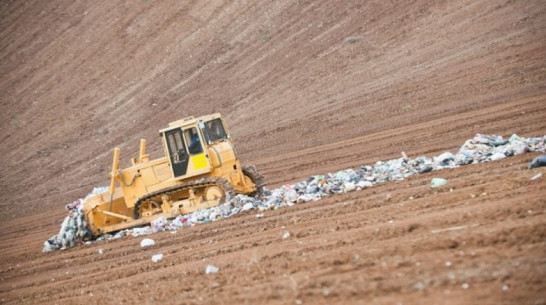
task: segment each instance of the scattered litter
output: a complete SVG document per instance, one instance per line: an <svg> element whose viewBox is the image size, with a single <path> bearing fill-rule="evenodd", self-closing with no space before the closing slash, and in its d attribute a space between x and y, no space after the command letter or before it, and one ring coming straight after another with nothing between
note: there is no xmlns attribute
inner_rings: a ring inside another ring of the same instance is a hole
<svg viewBox="0 0 546 305"><path fill-rule="evenodd" d="M358 254L354 254L352 260L354 264L355 262L355 264L359 262L360 260L360 256Z"/></svg>
<svg viewBox="0 0 546 305"><path fill-rule="evenodd" d="M169 223L169 221L164 217L159 217L157 218L151 222L151 229L153 233L154 233L166 230L166 228Z"/></svg>
<svg viewBox="0 0 546 305"><path fill-rule="evenodd" d="M291 234L290 233L286 231L286 232L283 233L282 238L282 239L286 239L290 238Z"/></svg>
<svg viewBox="0 0 546 305"><path fill-rule="evenodd" d="M447 184L447 180L442 178L433 178L430 184L432 188L434 188L446 185Z"/></svg>
<svg viewBox="0 0 546 305"><path fill-rule="evenodd" d="M431 230L431 233L439 233L447 231L451 231L462 230L468 228L468 226L464 225L466 226L456 226L447 228ZM476 226L478 225L474 225L472 227Z"/></svg>
<svg viewBox="0 0 546 305"><path fill-rule="evenodd" d="M350 192L355 190L356 188L355 183L351 182L347 182L343 184L344 188L345 193L346 192Z"/></svg>
<svg viewBox="0 0 546 305"><path fill-rule="evenodd" d="M155 244L154 240L147 238L146 238L141 241L140 245L142 248L154 245Z"/></svg>
<svg viewBox="0 0 546 305"><path fill-rule="evenodd" d="M97 250L98 254L103 254L104 252L104 250L103 249L99 249Z"/></svg>
<svg viewBox="0 0 546 305"><path fill-rule="evenodd" d="M136 237L166 230L177 230L183 227L214 221L232 216L241 212L251 210L261 211L278 209L312 201L319 200L324 197L359 190L390 181L399 181L413 175L449 168L453 168L463 165L500 160L510 156L522 154L528 152L546 152L545 137L525 138L514 134L508 140L496 135L476 134L473 138L466 141L455 154L447 151L433 158L421 156L409 159L405 153L401 153L401 158L384 161L378 161L373 165L363 165L359 168L342 170L335 173L311 176L307 179L293 184L284 185L272 190L265 190L265 195L258 199L240 194L230 198L227 202L211 208L199 210L192 213L178 216L171 220L160 216L149 225L138 228L127 229L111 234L106 234L85 243L131 236ZM62 223L59 233L44 242L44 252L72 247L82 240L89 240L91 236L82 213L82 204L85 199L80 199L66 206L69 214ZM529 168L546 165L546 154L535 159L529 164ZM440 178L434 178L431 182L431 187L444 186L447 180ZM108 187L96 188L88 196L108 191Z"/></svg>
<svg viewBox="0 0 546 305"><path fill-rule="evenodd" d="M247 203L244 205L243 206L241 209L241 211L247 211L251 209L254 209L254 207L253 203L249 202L250 203Z"/></svg>
<svg viewBox="0 0 546 305"><path fill-rule="evenodd" d="M542 155L542 156L537 157L531 161L531 162L528 167L528 169L531 169L543 166L546 166L546 155Z"/></svg>
<svg viewBox="0 0 546 305"><path fill-rule="evenodd" d="M360 181L356 184L357 190L373 186L373 183L369 181Z"/></svg>
<svg viewBox="0 0 546 305"><path fill-rule="evenodd" d="M322 291L322 294L324 297L328 297L330 293L330 292L329 288L325 287L324 287Z"/></svg>
<svg viewBox="0 0 546 305"><path fill-rule="evenodd" d="M509 286L505 284L502 286L502 291L508 291L509 290Z"/></svg>
<svg viewBox="0 0 546 305"><path fill-rule="evenodd" d="M348 44L353 44L358 42L363 39L361 38L363 37L357 36L351 36L346 38L345 37L344 42Z"/></svg>
<svg viewBox="0 0 546 305"><path fill-rule="evenodd" d="M260 214L256 214L256 218L261 218L265 215L262 213L258 213Z"/></svg>
<svg viewBox="0 0 546 305"><path fill-rule="evenodd" d="M419 167L418 173L427 173L433 170L434 169L432 165L428 164L424 164Z"/></svg>
<svg viewBox="0 0 546 305"><path fill-rule="evenodd" d="M418 291L422 291L423 290L426 288L426 285L421 281L414 283L414 289Z"/></svg>
<svg viewBox="0 0 546 305"><path fill-rule="evenodd" d="M492 161L496 161L501 160L507 157L506 156L505 154L500 152L497 152L493 154L488 158Z"/></svg>
<svg viewBox="0 0 546 305"><path fill-rule="evenodd" d="M531 178L529 179L531 180L535 180L540 178L541 176L542 178L542 173L539 173L535 175Z"/></svg>
<svg viewBox="0 0 546 305"><path fill-rule="evenodd" d="M450 152L444 152L444 153L434 158L434 163L438 165L443 165L445 166L449 164L449 162L455 160L455 156Z"/></svg>
<svg viewBox="0 0 546 305"><path fill-rule="evenodd" d="M206 274L210 274L217 273L219 271L219 267L217 267L213 265L207 265L206 270L205 268L205 272Z"/></svg>
<svg viewBox="0 0 546 305"><path fill-rule="evenodd" d="M469 284L468 283L464 283L461 285L462 289L466 289L465 290L469 288Z"/></svg>
<svg viewBox="0 0 546 305"><path fill-rule="evenodd" d="M450 261L446 261L445 264L446 267L451 267L452 263Z"/></svg>
<svg viewBox="0 0 546 305"><path fill-rule="evenodd" d="M136 237L144 235L148 235L152 233L152 231L150 227L148 226L140 228L134 228L130 231L133 232L130 234L134 237Z"/></svg>
<svg viewBox="0 0 546 305"><path fill-rule="evenodd" d="M151 260L155 263L163 259L163 254L156 254L152 256Z"/></svg>

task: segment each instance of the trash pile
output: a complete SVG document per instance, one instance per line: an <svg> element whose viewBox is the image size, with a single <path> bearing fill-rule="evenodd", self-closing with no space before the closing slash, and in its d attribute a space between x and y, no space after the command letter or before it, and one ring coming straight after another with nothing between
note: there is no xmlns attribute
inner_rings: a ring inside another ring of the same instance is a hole
<svg viewBox="0 0 546 305"><path fill-rule="evenodd" d="M81 198L67 205L66 208L68 212L68 216L66 216L61 226L59 233L44 242L43 252L45 252L72 247L79 241L90 238L92 233L87 228L87 224L83 215L83 203L88 197L108 191L108 187L95 187L85 198Z"/></svg>
<svg viewBox="0 0 546 305"><path fill-rule="evenodd" d="M414 159L408 158L403 151L402 158L376 162L374 166L364 165L356 169L341 170L336 173L311 176L307 179L291 185L285 185L272 190L266 190L261 198L255 198L239 194L223 204L207 209L199 210L193 213L179 216L171 220L161 217L157 218L148 226L123 230L113 234L106 234L92 241L84 242L90 243L102 240L114 239L127 236L140 236L166 230L176 230L186 226L191 226L230 217L241 212L252 210L269 210L317 200L330 195L345 193L370 187L376 184L392 181L402 180L412 175L477 163L500 160L510 156L523 154L527 152L546 152L546 137L523 138L514 134L508 139L503 139L502 136L478 134L473 138L468 140L461 146L456 154L445 152L438 156L431 158L421 156ZM71 247L86 237L91 236L82 214L82 204L85 199L80 199L66 206L69 214L65 219L58 234L44 242L44 252ZM529 168L546 165L546 155L537 158L530 164ZM108 191L106 187L94 189L88 196ZM444 184L442 180L439 186Z"/></svg>

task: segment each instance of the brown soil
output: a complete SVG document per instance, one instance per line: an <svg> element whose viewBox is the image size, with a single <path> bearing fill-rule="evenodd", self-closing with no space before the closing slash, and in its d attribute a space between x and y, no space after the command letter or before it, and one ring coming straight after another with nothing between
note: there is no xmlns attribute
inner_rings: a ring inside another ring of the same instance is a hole
<svg viewBox="0 0 546 305"><path fill-rule="evenodd" d="M127 238L43 254L42 241L57 233L65 213L63 205L88 193L93 186L106 185L113 147L120 146L125 164L138 152L138 138L147 137L152 158L161 156L157 131L170 121L189 115L221 112L227 119L242 163L255 163L272 187L329 172L399 157L402 150L411 156L433 155L452 150L478 132L504 135L541 136L546 134L546 9L543 1L366 1L133 1L121 4L114 1L0 1L0 144L0 245L0 303L143 304L330 304L334 303L427 304L546 304L546 265L545 168L525 169L537 153L416 176L409 179L275 211L266 211L261 219L252 212L220 221L151 236L157 245L141 250L139 238ZM428 185L432 176L448 178L448 186L432 190ZM221 268L218 274L207 275L203 272L209 263ZM152 254L164 253L162 261L153 264ZM529 180L539 172L543 178Z"/></svg>

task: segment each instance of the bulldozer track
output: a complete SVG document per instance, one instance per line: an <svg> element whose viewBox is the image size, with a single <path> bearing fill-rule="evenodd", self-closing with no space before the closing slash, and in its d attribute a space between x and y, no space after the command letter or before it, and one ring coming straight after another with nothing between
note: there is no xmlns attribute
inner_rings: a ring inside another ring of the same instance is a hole
<svg viewBox="0 0 546 305"><path fill-rule="evenodd" d="M251 194L249 195L253 197L258 197L262 196L266 186L265 180L258 170L254 165L245 165L242 169L243 173L251 179L252 181L256 186L256 191Z"/></svg>
<svg viewBox="0 0 546 305"><path fill-rule="evenodd" d="M234 193L234 189L230 182L223 178L202 178L195 181L189 181L176 186L171 187L150 193L138 199L135 204L134 209L134 219L140 219L140 208L141 204L150 200L156 197L160 197L164 195L170 195L182 191L186 189L195 188L203 188L215 185L221 187L225 191L226 195L225 199L229 200L229 199ZM161 203L161 200L157 201Z"/></svg>

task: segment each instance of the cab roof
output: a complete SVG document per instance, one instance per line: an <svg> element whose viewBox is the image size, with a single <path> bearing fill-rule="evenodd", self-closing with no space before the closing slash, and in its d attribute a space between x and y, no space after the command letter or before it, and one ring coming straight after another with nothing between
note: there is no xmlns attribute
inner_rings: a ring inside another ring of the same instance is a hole
<svg viewBox="0 0 546 305"><path fill-rule="evenodd" d="M221 118L221 114L219 113L215 113L207 115L206 115L195 118L194 116L189 116L179 120L174 121L169 123L167 128L164 128L160 130L159 131L160 134L170 130L182 127L189 125L193 125L199 122L208 121L213 120L211 119Z"/></svg>

